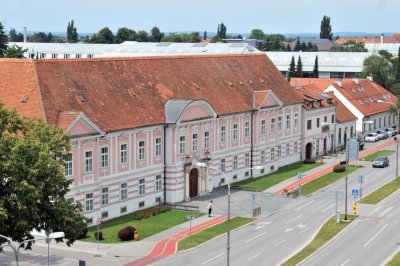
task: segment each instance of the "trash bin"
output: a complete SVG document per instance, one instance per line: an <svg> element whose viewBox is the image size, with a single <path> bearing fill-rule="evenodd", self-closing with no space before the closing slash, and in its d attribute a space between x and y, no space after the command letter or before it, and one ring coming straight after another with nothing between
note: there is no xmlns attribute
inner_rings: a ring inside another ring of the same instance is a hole
<svg viewBox="0 0 400 266"><path fill-rule="evenodd" d="M137 231L135 231L134 234L134 239L137 240L139 236Z"/></svg>

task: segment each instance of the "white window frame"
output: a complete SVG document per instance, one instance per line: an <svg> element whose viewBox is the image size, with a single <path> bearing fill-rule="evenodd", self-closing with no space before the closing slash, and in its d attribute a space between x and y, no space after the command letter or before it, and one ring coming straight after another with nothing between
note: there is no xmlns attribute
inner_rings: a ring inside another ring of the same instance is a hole
<svg viewBox="0 0 400 266"><path fill-rule="evenodd" d="M291 120L291 115L289 114L287 115L286 116L286 130L290 130Z"/></svg>
<svg viewBox="0 0 400 266"><path fill-rule="evenodd" d="M139 179L139 195L144 195L145 193L145 179L143 178L144 179Z"/></svg>
<svg viewBox="0 0 400 266"><path fill-rule="evenodd" d="M145 160L145 140L142 140L138 141L138 160L142 161Z"/></svg>
<svg viewBox="0 0 400 266"><path fill-rule="evenodd" d="M209 131L205 131L204 134L204 149L209 149L210 145L210 133Z"/></svg>
<svg viewBox="0 0 400 266"><path fill-rule="evenodd" d="M100 158L101 168L105 168L109 166L109 156L108 147L106 146L102 146L104 147L100 147Z"/></svg>
<svg viewBox="0 0 400 266"><path fill-rule="evenodd" d="M281 131L282 129L282 116L279 116L278 119L278 131Z"/></svg>
<svg viewBox="0 0 400 266"><path fill-rule="evenodd" d="M233 126L233 132L232 139L235 140L233 141L238 140L239 132L238 123L234 123Z"/></svg>
<svg viewBox="0 0 400 266"><path fill-rule="evenodd" d="M93 211L93 194L92 192L90 193L86 193L85 196L85 210L86 212L91 211Z"/></svg>
<svg viewBox="0 0 400 266"><path fill-rule="evenodd" d="M155 157L159 158L161 157L162 149L162 142L161 138L155 138Z"/></svg>
<svg viewBox="0 0 400 266"><path fill-rule="evenodd" d="M199 134L196 133L192 134L192 150L193 152L197 152L198 150L198 135Z"/></svg>
<svg viewBox="0 0 400 266"><path fill-rule="evenodd" d="M123 143L121 144L120 145L120 164L126 164L128 161L128 145L127 143Z"/></svg>
<svg viewBox="0 0 400 266"><path fill-rule="evenodd" d="M109 189L108 187L104 187L102 188L101 189L101 204L102 206L107 205L108 205L109 201Z"/></svg>
<svg viewBox="0 0 400 266"><path fill-rule="evenodd" d="M250 154L249 153L245 153L245 167L249 167L250 165Z"/></svg>
<svg viewBox="0 0 400 266"><path fill-rule="evenodd" d="M155 191L157 192L162 190L162 176L160 175L156 175L155 180Z"/></svg>
<svg viewBox="0 0 400 266"><path fill-rule="evenodd" d="M273 148L271 148L270 155L271 161L275 160L275 149Z"/></svg>
<svg viewBox="0 0 400 266"><path fill-rule="evenodd" d="M290 145L288 142L286 145L286 153L285 154L286 156L290 155Z"/></svg>
<svg viewBox="0 0 400 266"><path fill-rule="evenodd" d="M294 116L294 128L298 128L298 125L299 117L298 113L295 113Z"/></svg>
<svg viewBox="0 0 400 266"><path fill-rule="evenodd" d="M121 183L120 186L120 200L126 200L128 197L128 185L125 181L125 183Z"/></svg>
<svg viewBox="0 0 400 266"><path fill-rule="evenodd" d="M281 158L282 154L282 149L281 145L278 145L277 150L278 152L277 157L280 158Z"/></svg>
<svg viewBox="0 0 400 266"><path fill-rule="evenodd" d="M237 170L238 168L238 156L233 156L233 170Z"/></svg>
<svg viewBox="0 0 400 266"><path fill-rule="evenodd" d="M271 130L271 133L275 133L275 118L271 118L270 126Z"/></svg>
<svg viewBox="0 0 400 266"><path fill-rule="evenodd" d="M179 154L185 154L186 152L186 148L185 150L186 144L186 140L185 136L180 136L179 139Z"/></svg>
<svg viewBox="0 0 400 266"><path fill-rule="evenodd" d="M220 162L220 170L223 172L227 171L226 170L226 162L225 158L223 159L221 159Z"/></svg>
<svg viewBox="0 0 400 266"><path fill-rule="evenodd" d="M297 142L294 142L294 152L295 154L298 153L298 149Z"/></svg>
<svg viewBox="0 0 400 266"><path fill-rule="evenodd" d="M267 120L263 119L261 121L261 129L260 127L261 131L260 134L263 135L267 134L266 133L266 121Z"/></svg>
<svg viewBox="0 0 400 266"><path fill-rule="evenodd" d="M225 143L226 141L226 127L225 125L221 125L220 128L220 143Z"/></svg>
<svg viewBox="0 0 400 266"><path fill-rule="evenodd" d="M249 121L245 121L244 124L244 138L248 138L250 134L250 123Z"/></svg>
<svg viewBox="0 0 400 266"><path fill-rule="evenodd" d="M93 170L93 151L91 150L86 150L84 153L84 173L91 173ZM90 157L89 155L90 153Z"/></svg>
<svg viewBox="0 0 400 266"><path fill-rule="evenodd" d="M260 163L263 164L265 163L265 152L263 149L260 154Z"/></svg>
<svg viewBox="0 0 400 266"><path fill-rule="evenodd" d="M65 176L72 176L73 174L73 157L72 153L68 153L66 156L65 163Z"/></svg>

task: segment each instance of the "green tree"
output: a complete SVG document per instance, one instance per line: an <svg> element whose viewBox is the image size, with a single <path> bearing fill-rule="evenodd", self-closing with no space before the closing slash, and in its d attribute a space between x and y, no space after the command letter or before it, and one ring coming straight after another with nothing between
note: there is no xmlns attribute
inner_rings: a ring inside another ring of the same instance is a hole
<svg viewBox="0 0 400 266"><path fill-rule="evenodd" d="M384 50L379 50L378 53L380 55L386 59L390 61L393 57L393 55L389 52L388 51L383 49Z"/></svg>
<svg viewBox="0 0 400 266"><path fill-rule="evenodd" d="M291 61L291 62L289 66L287 77L288 81L290 81L291 77L295 76L296 74L295 63L295 59L293 55Z"/></svg>
<svg viewBox="0 0 400 266"><path fill-rule="evenodd" d="M226 39L226 35L227 29L225 25L223 24L225 23L222 23L218 25L217 36L220 40L225 39Z"/></svg>
<svg viewBox="0 0 400 266"><path fill-rule="evenodd" d="M31 42L36 42L45 43L49 42L48 39L48 35L46 33L42 32L37 32L39 33L34 33L33 35L29 37L28 41Z"/></svg>
<svg viewBox="0 0 400 266"><path fill-rule="evenodd" d="M201 40L200 33L198 32L193 32L189 34L185 33L171 33L168 35L163 37L162 41L165 42L188 42L193 43L202 41Z"/></svg>
<svg viewBox="0 0 400 266"><path fill-rule="evenodd" d="M28 49L25 49L21 47L14 44L15 45L8 46L8 47L4 52L4 57L9 58L25 58L24 55L24 53L28 51Z"/></svg>
<svg viewBox="0 0 400 266"><path fill-rule="evenodd" d="M253 29L251 32L250 37L251 39L264 40L266 39L266 35L264 33L261 29Z"/></svg>
<svg viewBox="0 0 400 266"><path fill-rule="evenodd" d="M399 82L400 84L400 47L399 47L397 60L396 65L396 69L395 78L398 84Z"/></svg>
<svg viewBox="0 0 400 266"><path fill-rule="evenodd" d="M290 46L288 42L286 46L286 51L292 51L291 47Z"/></svg>
<svg viewBox="0 0 400 266"><path fill-rule="evenodd" d="M14 241L20 242L27 239L32 239L31 233L33 229L49 231L64 231L69 244L75 241L84 225L84 217L81 213L81 204L68 203L65 196L72 181L65 178L64 171L64 161L66 154L70 149L69 137L62 130L47 124L41 120L33 120L22 117L14 110L10 112L0 103L0 144L1 148L0 165L0 230L1 234L9 237ZM4 243L6 239L0 238L0 243Z"/></svg>
<svg viewBox="0 0 400 266"><path fill-rule="evenodd" d="M114 37L114 36L112 32L108 27L104 27L96 34L94 34L90 40L91 43L98 43L109 44L113 43Z"/></svg>
<svg viewBox="0 0 400 266"><path fill-rule="evenodd" d="M372 74L374 81L381 85L383 87L390 90L395 81L395 77L393 71L393 66L388 60L381 56L377 55L372 55L364 59L363 66L363 70L360 77L366 77Z"/></svg>
<svg viewBox="0 0 400 266"><path fill-rule="evenodd" d="M152 39L156 42L161 42L162 38L164 37L164 33L161 33L159 28L157 27L153 27L151 30Z"/></svg>
<svg viewBox="0 0 400 266"><path fill-rule="evenodd" d="M9 33L8 39L9 37L9 42L22 42L23 40L23 35L22 33L18 33L17 35L17 33L15 29L16 28L12 28Z"/></svg>
<svg viewBox="0 0 400 266"><path fill-rule="evenodd" d="M298 77L302 77L302 61L300 56L298 56L298 59L296 67L296 76Z"/></svg>
<svg viewBox="0 0 400 266"><path fill-rule="evenodd" d="M68 23L67 30L67 37L66 41L70 43L76 43L78 40L78 36L76 27L74 25L74 20L72 20Z"/></svg>
<svg viewBox="0 0 400 266"><path fill-rule="evenodd" d="M116 35L114 39L114 43L120 44L126 41L134 41L137 39L137 35L135 31L131 29L124 27L120 28L119 28Z"/></svg>
<svg viewBox="0 0 400 266"><path fill-rule="evenodd" d="M147 32L142 30L137 32L137 37L136 41L141 42L147 42L149 41L149 37Z"/></svg>
<svg viewBox="0 0 400 266"><path fill-rule="evenodd" d="M203 36L203 40L207 40L207 31L204 31Z"/></svg>
<svg viewBox="0 0 400 266"><path fill-rule="evenodd" d="M296 40L296 41L293 51L300 51L301 49L301 45L299 35Z"/></svg>
<svg viewBox="0 0 400 266"><path fill-rule="evenodd" d="M0 23L0 57L3 57L4 55L4 50L7 49L8 39L7 35L5 34L3 26L1 22Z"/></svg>
<svg viewBox="0 0 400 266"><path fill-rule="evenodd" d="M315 61L312 74L310 75L314 78L319 78L319 73L318 58L318 54L315 58Z"/></svg>
<svg viewBox="0 0 400 266"><path fill-rule="evenodd" d="M330 23L330 17L326 16L324 16L321 22L320 31L320 38L323 39L327 39L332 40L332 29Z"/></svg>

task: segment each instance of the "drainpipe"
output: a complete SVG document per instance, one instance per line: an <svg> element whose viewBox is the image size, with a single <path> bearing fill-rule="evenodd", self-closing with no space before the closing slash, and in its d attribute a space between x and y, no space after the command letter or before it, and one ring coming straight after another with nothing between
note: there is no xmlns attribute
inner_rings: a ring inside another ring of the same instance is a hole
<svg viewBox="0 0 400 266"><path fill-rule="evenodd" d="M164 202L164 206L166 203L166 185L167 187L166 180L166 141L166 130L168 126L168 124L165 124L164 127L164 139L163 156L164 172Z"/></svg>
<svg viewBox="0 0 400 266"><path fill-rule="evenodd" d="M250 131L251 135L251 142L250 159L250 178L254 177L253 176L253 146L254 145L253 140L254 142L253 137L253 119L255 110L252 110L251 115L251 122L250 127L251 133Z"/></svg>

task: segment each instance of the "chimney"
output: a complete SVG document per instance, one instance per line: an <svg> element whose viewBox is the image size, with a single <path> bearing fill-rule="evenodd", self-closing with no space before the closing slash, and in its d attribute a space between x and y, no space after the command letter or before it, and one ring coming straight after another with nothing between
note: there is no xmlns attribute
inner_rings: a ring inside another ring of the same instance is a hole
<svg viewBox="0 0 400 266"><path fill-rule="evenodd" d="M27 27L23 27L23 42L26 43L27 41Z"/></svg>
<svg viewBox="0 0 400 266"><path fill-rule="evenodd" d="M383 44L384 38L384 34L382 32L381 37L381 44Z"/></svg>
<svg viewBox="0 0 400 266"><path fill-rule="evenodd" d="M371 74L367 76L367 79L372 82L373 82L373 75Z"/></svg>

